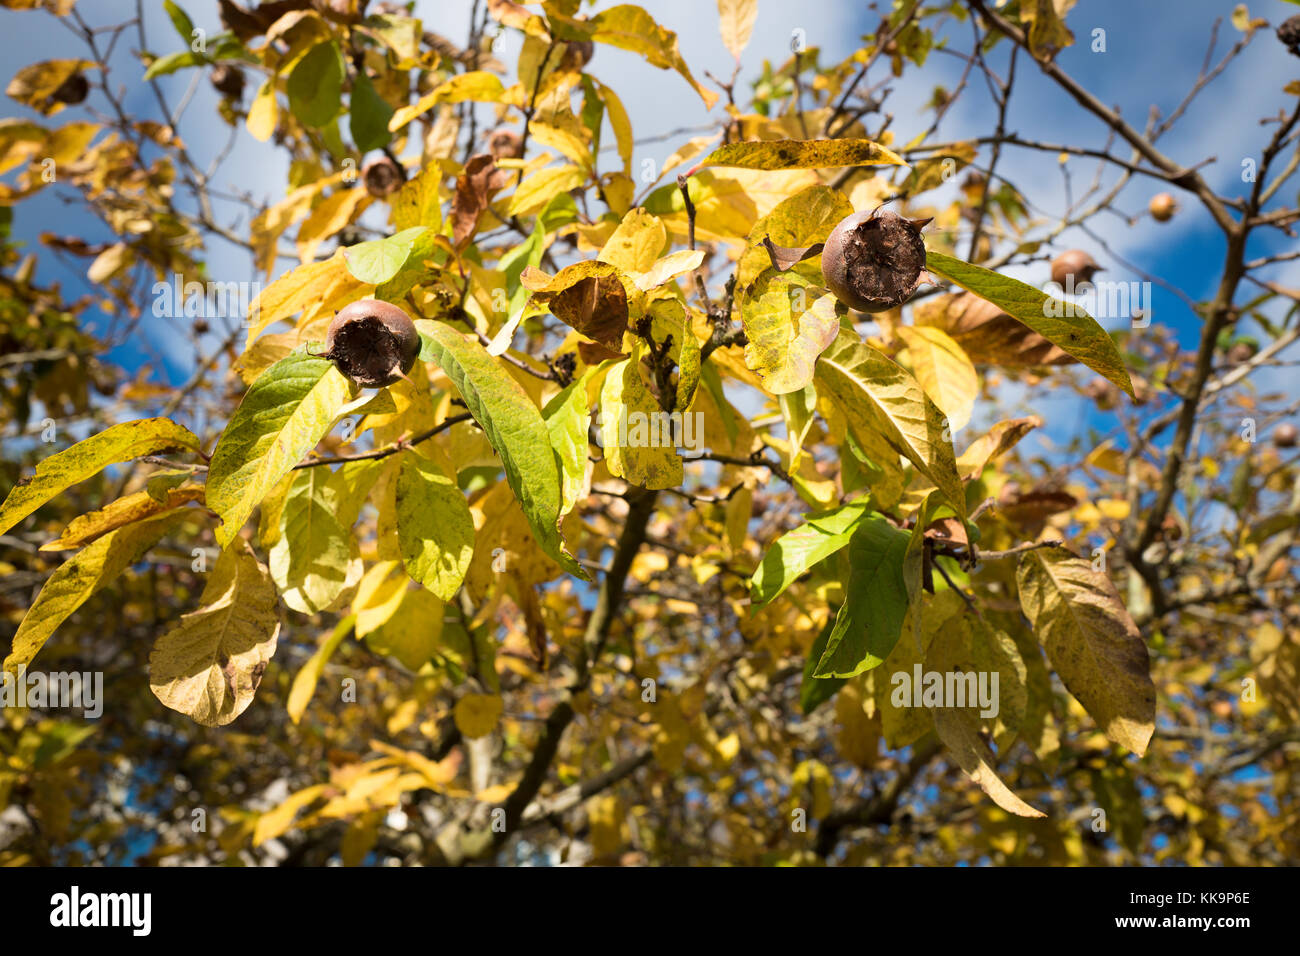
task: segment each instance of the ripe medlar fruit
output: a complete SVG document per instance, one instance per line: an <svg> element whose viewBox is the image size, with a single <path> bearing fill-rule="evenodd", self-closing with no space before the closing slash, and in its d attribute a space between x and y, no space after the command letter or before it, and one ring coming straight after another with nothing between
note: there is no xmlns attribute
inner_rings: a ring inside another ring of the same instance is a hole
<svg viewBox="0 0 1300 956"><path fill-rule="evenodd" d="M1273 432L1273 444L1278 448L1291 448L1295 447L1300 436L1300 432L1295 425L1289 423L1285 423L1276 427Z"/></svg>
<svg viewBox="0 0 1300 956"><path fill-rule="evenodd" d="M225 98L238 101L242 98L245 82L245 76L242 70L236 65L225 63L220 63L212 68L210 75L211 85Z"/></svg>
<svg viewBox="0 0 1300 956"><path fill-rule="evenodd" d="M405 170L389 156L383 155L368 161L363 167L361 175L363 183L368 193L375 198L385 198L400 188L406 180Z"/></svg>
<svg viewBox="0 0 1300 956"><path fill-rule="evenodd" d="M494 159L499 160L507 158L521 158L523 150L522 136L515 130L507 128L499 128L491 132L487 138L487 147Z"/></svg>
<svg viewBox="0 0 1300 956"><path fill-rule="evenodd" d="M84 101L88 95L89 87L89 82L83 74L79 72L68 77L51 95L55 101L68 105L75 105Z"/></svg>
<svg viewBox="0 0 1300 956"><path fill-rule="evenodd" d="M1149 212L1154 219L1159 222L1165 222L1171 219L1178 209L1178 204L1172 195L1168 193L1159 193L1149 201Z"/></svg>
<svg viewBox="0 0 1300 956"><path fill-rule="evenodd" d="M1240 364L1249 361L1256 353L1257 347L1253 342L1246 340L1243 340L1233 343L1226 353L1227 361L1233 364Z"/></svg>
<svg viewBox="0 0 1300 956"><path fill-rule="evenodd" d="M827 286L842 303L858 311L876 313L902 305L915 293L925 268L926 252L920 231L930 220L909 220L891 212L877 211L854 213L840 222L831 233L822 252L822 273Z"/></svg>
<svg viewBox="0 0 1300 956"><path fill-rule="evenodd" d="M1289 18L1279 25L1276 32L1278 38L1288 49L1293 55L1300 56L1300 13Z"/></svg>
<svg viewBox="0 0 1300 956"><path fill-rule="evenodd" d="M1051 263L1051 275L1052 281L1063 287L1077 287L1091 281L1093 275L1102 269L1087 252L1077 249L1070 249L1054 258Z"/></svg>
<svg viewBox="0 0 1300 956"><path fill-rule="evenodd" d="M340 372L350 379L365 387L384 387L404 378L414 364L420 349L419 336L409 315L398 306L377 299L365 299L353 303L338 312L328 328L325 353L321 356L332 360Z"/></svg>
<svg viewBox="0 0 1300 956"><path fill-rule="evenodd" d="M565 41L563 56L560 69L567 71L581 72L590 61L594 53L594 44L592 40Z"/></svg>

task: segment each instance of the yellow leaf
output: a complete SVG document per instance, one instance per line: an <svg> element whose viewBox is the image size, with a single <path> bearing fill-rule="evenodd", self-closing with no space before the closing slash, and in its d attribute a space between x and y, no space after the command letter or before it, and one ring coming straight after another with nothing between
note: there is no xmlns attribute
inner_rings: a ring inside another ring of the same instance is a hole
<svg viewBox="0 0 1300 956"><path fill-rule="evenodd" d="M253 138L261 142L267 142L273 135L278 124L279 109L272 80L267 80L262 84L249 108L246 121L246 128Z"/></svg>
<svg viewBox="0 0 1300 956"><path fill-rule="evenodd" d="M1032 550L1022 557L1017 573L1021 606L1067 689L1088 711L1111 740L1138 754L1143 754L1154 729L1156 697L1150 675L1148 650L1109 577L1062 547Z"/></svg>
<svg viewBox="0 0 1300 956"><path fill-rule="evenodd" d="M718 0L717 4L719 13L721 34L725 45L735 58L739 60L744 49L750 40L757 12L757 0Z"/></svg>
<svg viewBox="0 0 1300 956"><path fill-rule="evenodd" d="M428 590L420 587L408 587L404 576L397 576L401 584L400 599L389 617L378 627L365 634L365 642L377 654L392 656L405 667L413 671L417 670L430 660L438 650L443 624L444 604Z"/></svg>
<svg viewBox="0 0 1300 956"><path fill-rule="evenodd" d="M499 695L469 694L457 701L454 708L453 715L456 726L465 737L472 738L483 737L493 731L503 711L503 700Z"/></svg>
<svg viewBox="0 0 1300 956"><path fill-rule="evenodd" d="M280 513L280 535L269 555L271 574L286 604L301 613L311 614L330 608L346 588L360 580L361 567L356 540L339 522L325 495L325 486L330 476L328 469L321 467L301 469L290 488Z"/></svg>
<svg viewBox="0 0 1300 956"><path fill-rule="evenodd" d="M625 273L639 273L650 269L654 264L667 244L667 232L660 219L640 209L635 209L628 213L601 250L598 260L614 266Z"/></svg>
<svg viewBox="0 0 1300 956"><path fill-rule="evenodd" d="M644 383L638 368L645 346L639 346L632 357L613 367L606 376L601 391L601 438L607 467L612 475L649 489L659 489L681 485L684 465L677 453L671 430L689 420L689 414L664 412Z"/></svg>
<svg viewBox="0 0 1300 956"><path fill-rule="evenodd" d="M325 785L314 785L291 795L277 807L260 815L257 821L253 837L253 846L258 847L263 843L281 835L291 827L298 812L323 795L326 790Z"/></svg>
<svg viewBox="0 0 1300 956"><path fill-rule="evenodd" d="M116 424L43 460L31 478L19 481L0 506L0 535L8 530L65 489L90 477L109 465L143 456L184 449L199 451L199 440L187 429L165 418L152 418Z"/></svg>
<svg viewBox="0 0 1300 956"><path fill-rule="evenodd" d="M540 212L556 195L576 188L587 178L584 170L574 164L558 167L550 167L539 170L526 178L507 201L506 216L527 216Z"/></svg>
<svg viewBox="0 0 1300 956"><path fill-rule="evenodd" d="M370 202L369 194L363 189L353 187L338 190L322 201L311 213L299 228L297 236L297 249L300 260L304 263L313 262L319 246L325 239L336 234L359 215Z"/></svg>
<svg viewBox="0 0 1300 956"><path fill-rule="evenodd" d="M842 140L787 140L729 143L718 147L701 162L702 167L731 167L760 170L813 169L873 165L908 165L902 158L887 148L868 140Z"/></svg>
<svg viewBox="0 0 1300 956"><path fill-rule="evenodd" d="M749 341L745 348L745 364L760 376L766 389L773 394L784 394L801 390L812 382L818 356L835 340L840 328L835 296L819 286L810 284L804 276L791 272L781 273L769 272L751 289L738 296L742 324Z"/></svg>
<svg viewBox="0 0 1300 956"><path fill-rule="evenodd" d="M15 673L28 665L55 630L93 594L112 581L127 568L138 562L145 552L187 516L182 512L170 512L163 515L125 526L103 536L89 545L55 571L45 583L14 635L11 652L3 663L4 669Z"/></svg>
<svg viewBox="0 0 1300 956"><path fill-rule="evenodd" d="M952 433L962 429L969 423L975 400L979 392L979 381L974 365L961 347L942 330L932 327L917 327L901 325L895 330L907 345L908 355L913 373L926 393L946 416Z"/></svg>
<svg viewBox="0 0 1300 956"><path fill-rule="evenodd" d="M203 501L204 489L202 485L191 484L169 489L161 502L144 490L116 500L102 508L74 518L57 540L42 545L41 551L67 550L81 547L118 528L179 508L192 501Z"/></svg>
<svg viewBox="0 0 1300 956"><path fill-rule="evenodd" d="M355 616L349 615L340 622L294 677L286 705L287 713L294 724L298 723L313 695L325 666L341 642L352 630L356 620Z"/></svg>
<svg viewBox="0 0 1300 956"><path fill-rule="evenodd" d="M275 588L266 567L259 562L246 541L241 540L223 553L214 566L196 612L184 615L179 623L157 640L150 656L150 687L161 702L206 726L222 726L236 719L251 703L275 647L280 627Z"/></svg>
<svg viewBox="0 0 1300 956"><path fill-rule="evenodd" d="M707 109L712 109L719 95L704 88L696 81L679 52L676 33L662 27L640 6L622 4L610 8L587 20L580 20L563 14L553 6L548 11L548 17L553 25L561 25L577 37L584 37L641 55L650 65L662 69L674 69L687 81L702 99Z"/></svg>
<svg viewBox="0 0 1300 956"><path fill-rule="evenodd" d="M864 447L871 447L873 434L878 434L889 446L912 462L918 471L936 485L950 505L964 521L966 512L964 488L958 475L951 441L945 434L943 416L913 377L882 353L859 341L856 333L846 329L818 359L816 378L819 394L826 393L844 414L853 433Z"/></svg>
<svg viewBox="0 0 1300 956"><path fill-rule="evenodd" d="M472 71L456 75L440 85L413 104L397 110L389 120L388 129L394 133L440 103L457 103L465 101L499 102L505 91L499 77L487 71Z"/></svg>

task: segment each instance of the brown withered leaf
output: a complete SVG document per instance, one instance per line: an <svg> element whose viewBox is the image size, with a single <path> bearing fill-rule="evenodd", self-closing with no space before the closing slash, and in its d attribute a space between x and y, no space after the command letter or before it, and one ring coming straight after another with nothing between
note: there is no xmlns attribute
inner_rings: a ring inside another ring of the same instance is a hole
<svg viewBox="0 0 1300 956"><path fill-rule="evenodd" d="M975 364L1014 368L1074 364L1076 360L1052 343L991 303L972 294L963 292L958 294L947 294L917 303L913 311L913 324L941 328L963 348Z"/></svg>
<svg viewBox="0 0 1300 956"><path fill-rule="evenodd" d="M619 353L630 315L627 287L618 269L606 263L587 260L567 266L553 277L532 267L525 268L520 282L533 293L533 301L544 306L555 316L577 331L608 349Z"/></svg>
<svg viewBox="0 0 1300 956"><path fill-rule="evenodd" d="M581 333L611 349L617 349L621 344L623 334L627 327L628 313L626 293L620 281L614 277L591 276L580 280L571 287L558 294L550 303L553 314Z"/></svg>
<svg viewBox="0 0 1300 956"><path fill-rule="evenodd" d="M626 353L608 348L596 342L578 341L578 353L584 364L591 366L595 366L606 360L616 360L628 357Z"/></svg>
<svg viewBox="0 0 1300 956"><path fill-rule="evenodd" d="M820 242L807 247L795 248L779 246L773 243L769 236L764 236L762 242L768 253L773 268L780 272L787 271L796 264L821 253L825 244Z"/></svg>
<svg viewBox="0 0 1300 956"><path fill-rule="evenodd" d="M481 153L470 158L456 181L456 189L452 204L453 242L459 248L474 234L479 217L488 206L489 196L493 182L493 175L496 171L495 158L489 153Z"/></svg>
<svg viewBox="0 0 1300 956"><path fill-rule="evenodd" d="M275 0L259 3L252 10L230 0L219 0L219 14L222 22L242 43L265 33L280 17L290 12L310 9L312 5L311 0Z"/></svg>
<svg viewBox="0 0 1300 956"><path fill-rule="evenodd" d="M1039 485L1029 490L1023 490L1014 482L1005 486L999 496L997 509L1002 516L1025 531L1028 536L1035 537L1041 532L1049 517L1065 512L1078 505L1078 500L1071 494L1049 483Z"/></svg>

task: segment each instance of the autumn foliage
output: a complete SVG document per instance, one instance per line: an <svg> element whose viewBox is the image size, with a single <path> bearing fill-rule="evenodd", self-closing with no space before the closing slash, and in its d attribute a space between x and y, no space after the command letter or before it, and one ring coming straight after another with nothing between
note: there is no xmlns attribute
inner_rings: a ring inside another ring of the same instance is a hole
<svg viewBox="0 0 1300 956"><path fill-rule="evenodd" d="M1300 851L1300 616L1293 565L1300 508L1292 393L1259 382L1296 338L1299 293L1284 281L1297 150L1297 89L1263 78L1255 178L1227 192L1195 156L1165 155L1159 115L1144 130L1092 97L1057 61L1086 23L1068 2L882 2L852 55L831 63L810 35L769 61L747 48L762 2L721 0L698 11L736 59L729 81L696 70L648 5L474 1L464 48L406 5L350 0L220 1L207 24L169 0L170 36L73 0L0 0L9 20L63 33L67 57L21 67L7 89L21 116L0 121L0 211L11 230L35 196L72 196L92 219L84 237L44 230L36 247L7 237L0 252L1 618L11 682L41 671L105 674L102 718L47 704L0 707L0 806L20 811L0 837L3 863L584 861L627 864L1294 863ZM1212 300L1186 302L1186 329L1082 288L1147 275L1089 238L1104 214L1148 201L1124 228L1160 223L1175 246L1192 209L1222 234L1221 279ZM652 65L666 92L696 100L711 124L661 158L620 98L616 55ZM224 186L221 147L203 156L177 101L187 79L212 85L223 138L288 158L289 181ZM1106 143L1038 143L1007 118L1013 84L1056 87ZM958 58L961 81L915 115L889 113L885 79L922 85L938 57ZM156 363L126 365L162 327L194 346L186 380L167 387ZM1050 214L1032 204L1004 167L1012 150L1065 180ZM1222 69L1249 69L1257 47L1278 42L1265 21L1235 14ZM232 245L260 284L248 301L209 263ZM988 117L987 136L950 141L948 123L967 108ZM125 111L121 83L153 85L148 114ZM48 277L54 259L75 265L74 293ZM1186 78L1189 102L1216 78L1212 66Z"/></svg>

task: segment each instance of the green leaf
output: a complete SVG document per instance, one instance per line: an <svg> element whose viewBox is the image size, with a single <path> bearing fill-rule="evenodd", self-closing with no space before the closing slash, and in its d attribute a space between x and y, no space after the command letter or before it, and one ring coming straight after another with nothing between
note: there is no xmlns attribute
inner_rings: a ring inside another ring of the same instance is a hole
<svg viewBox="0 0 1300 956"><path fill-rule="evenodd" d="M835 140L789 140L736 142L722 145L706 156L699 166L734 167L759 170L806 169L874 165L908 165L900 156L879 144L863 139L839 139Z"/></svg>
<svg viewBox="0 0 1300 956"><path fill-rule="evenodd" d="M394 109L376 92L373 82L362 72L354 79L350 105L350 131L356 147L363 153L386 146L392 140L392 134L387 128Z"/></svg>
<svg viewBox="0 0 1300 956"><path fill-rule="evenodd" d="M294 678L286 704L286 710L292 722L297 725L311 699L325 667L344 638L354 630L356 615L348 615L339 622L331 633L298 672Z"/></svg>
<svg viewBox="0 0 1300 956"><path fill-rule="evenodd" d="M236 719L251 703L266 667L275 650L280 624L276 608L276 591L265 566L260 564L247 542L241 540L221 555L201 596L199 610L186 615L155 643L149 663L151 689L162 703L206 726L222 726Z"/></svg>
<svg viewBox="0 0 1300 956"><path fill-rule="evenodd" d="M747 289L766 270L771 268L771 258L762 241L767 237L775 246L804 249L825 241L838 223L854 211L844 194L825 185L816 185L804 189L778 203L768 214L756 222L749 236L749 245L737 264L737 290ZM793 270L816 282L821 282L820 259L815 256L794 266Z"/></svg>
<svg viewBox="0 0 1300 956"><path fill-rule="evenodd" d="M951 440L945 429L944 416L913 377L881 352L861 342L852 330L843 330L835 341L818 359L816 377L818 393L830 396L845 415L849 425L865 447L872 447L871 435L878 434L894 450L906 458L940 490L959 516L966 516L965 493L957 471Z"/></svg>
<svg viewBox="0 0 1300 956"><path fill-rule="evenodd" d="M752 290L745 290L737 298L743 327L748 340L745 350L746 366L757 373L770 393L778 395L799 391L812 382L817 358L836 338L840 328L836 296L802 275L793 272L779 273L768 270L759 277Z"/></svg>
<svg viewBox="0 0 1300 956"><path fill-rule="evenodd" d="M589 371L566 387L549 401L543 410L543 416L561 469L561 515L569 513L585 487L588 462L588 438L592 415L587 401L586 386L593 372Z"/></svg>
<svg viewBox="0 0 1300 956"><path fill-rule="evenodd" d="M1154 730L1156 694L1150 675L1148 650L1109 577L1063 547L1033 549L1022 556L1017 573L1020 604L1065 686L1097 722L1112 741L1142 756Z"/></svg>
<svg viewBox="0 0 1300 956"><path fill-rule="evenodd" d="M814 677L852 677L883 663L898 642L909 604L902 566L910 534L895 527L882 514L865 515L849 541L850 578L845 587L845 598L839 609L825 650L814 671Z"/></svg>
<svg viewBox="0 0 1300 956"><path fill-rule="evenodd" d="M109 465L148 455L183 449L199 451L199 440L189 430L165 418L151 418L112 425L103 431L50 456L38 464L32 477L15 485L0 507L0 534L6 532L41 506L69 487L90 477Z"/></svg>
<svg viewBox="0 0 1300 956"><path fill-rule="evenodd" d="M327 496L326 486L331 477L327 468L320 466L301 470L291 484L280 514L280 536L270 551L269 560L271 575L286 604L300 613L311 614L330 608L349 584L349 570L359 557L356 540L338 520Z"/></svg>
<svg viewBox="0 0 1300 956"><path fill-rule="evenodd" d="M507 481L519 502L540 547L567 571L585 580L589 576L566 549L558 527L561 502L560 473L543 416L524 390L483 347L443 324L420 319L415 323L422 340L421 360L436 362L449 377L504 464Z"/></svg>
<svg viewBox="0 0 1300 956"><path fill-rule="evenodd" d="M857 524L866 512L866 499L860 499L821 515L809 518L807 522L782 535L768 549L750 581L751 600L755 609L771 602L808 570L847 545Z"/></svg>
<svg viewBox="0 0 1300 956"><path fill-rule="evenodd" d="M208 62L207 57L202 53L186 50L165 55L153 60L143 76L143 80L147 81L157 77L174 73L181 69L191 67L203 65Z"/></svg>
<svg viewBox="0 0 1300 956"><path fill-rule="evenodd" d="M28 665L55 630L93 594L111 582L127 568L138 562L145 552L188 516L186 511L173 511L151 519L127 525L99 538L58 568L45 583L13 637L12 650L4 662L3 669L14 673Z"/></svg>
<svg viewBox="0 0 1300 956"><path fill-rule="evenodd" d="M443 601L451 601L464 579L474 551L475 529L466 499L453 479L442 472L436 463L415 453L403 455L396 483L396 514L400 553L409 575Z"/></svg>
<svg viewBox="0 0 1300 956"><path fill-rule="evenodd" d="M834 696L843 685L847 682L847 678L816 678L813 673L817 663L824 653L828 639L834 627L833 617L826 624L815 639L809 651L804 670L800 690L800 702L801 712L805 715L811 714L817 707Z"/></svg>
<svg viewBox="0 0 1300 956"><path fill-rule="evenodd" d="M215 535L223 549L238 533L253 510L326 433L348 399L349 383L329 360L309 354L304 347L268 368L252 385L223 432L211 459L207 487L207 505L224 520Z"/></svg>
<svg viewBox="0 0 1300 956"><path fill-rule="evenodd" d="M194 41L194 28L192 20L184 10L172 0L164 0L163 5L166 12L177 33L187 45Z"/></svg>
<svg viewBox="0 0 1300 956"><path fill-rule="evenodd" d="M345 76L345 64L337 44L332 41L325 41L316 45L294 66L287 83L290 107L295 117L305 126L312 129L318 129L330 123L340 110L342 89Z"/></svg>
<svg viewBox="0 0 1300 956"><path fill-rule="evenodd" d="M358 280L368 284L381 285L396 277L411 257L419 239L429 230L424 226L414 226L387 238L359 243L344 250L344 255L349 272Z"/></svg>
<svg viewBox="0 0 1300 956"><path fill-rule="evenodd" d="M990 302L1116 385L1131 397L1135 397L1133 386L1119 350L1105 329L1076 305L1059 300L1029 285L966 262L927 249L927 267L929 271Z"/></svg>

